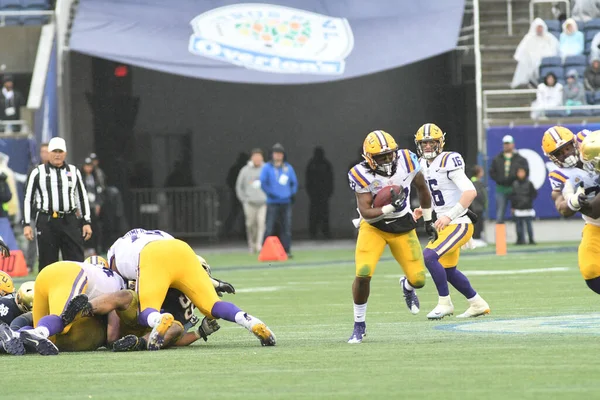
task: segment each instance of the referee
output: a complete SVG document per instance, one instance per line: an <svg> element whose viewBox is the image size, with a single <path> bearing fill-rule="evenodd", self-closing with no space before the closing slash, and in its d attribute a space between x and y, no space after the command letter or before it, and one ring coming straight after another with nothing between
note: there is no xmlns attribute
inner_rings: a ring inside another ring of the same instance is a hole
<svg viewBox="0 0 600 400"><path fill-rule="evenodd" d="M48 265L58 261L60 249L63 260L78 261L84 261L84 252L83 239L89 240L92 235L90 209L86 188L79 171L74 165L65 163L67 153L65 140L58 137L51 139L48 145L49 159L47 163L40 165L31 172L28 179L24 202L24 236L29 240L34 240L34 232L31 226L31 208L33 199L37 211L35 223L37 231L37 239L39 259L39 271ZM78 206L83 217L83 228L76 214Z"/></svg>

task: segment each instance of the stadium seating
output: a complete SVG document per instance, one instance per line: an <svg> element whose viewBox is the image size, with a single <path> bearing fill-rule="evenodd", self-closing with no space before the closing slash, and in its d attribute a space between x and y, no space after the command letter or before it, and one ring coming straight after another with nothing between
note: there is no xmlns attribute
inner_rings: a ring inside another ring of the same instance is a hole
<svg viewBox="0 0 600 400"><path fill-rule="evenodd" d="M575 55L577 56L572 56L566 57L565 61L564 61L563 65L567 68L571 66L584 66L584 68L587 64L587 57L583 55Z"/></svg>
<svg viewBox="0 0 600 400"><path fill-rule="evenodd" d="M22 9L22 5L20 0L0 0L0 10L10 11L11 10L18 10Z"/></svg>
<svg viewBox="0 0 600 400"><path fill-rule="evenodd" d="M22 1L22 5L24 9L35 10L47 10L49 7L49 2L46 0L20 0Z"/></svg>
<svg viewBox="0 0 600 400"><path fill-rule="evenodd" d="M548 73L553 72L559 82L565 81L564 80L564 68L561 66L542 66L544 67L540 67L540 82L543 82L544 78Z"/></svg>
<svg viewBox="0 0 600 400"><path fill-rule="evenodd" d="M558 20L546 20L545 22L548 28L548 31L551 32L556 32L560 33L562 31L560 23Z"/></svg>
<svg viewBox="0 0 600 400"><path fill-rule="evenodd" d="M600 30L600 19L593 19L585 23L585 30ZM582 28L584 27L580 26L580 30L582 30Z"/></svg>
<svg viewBox="0 0 600 400"><path fill-rule="evenodd" d="M541 67L561 66L562 66L562 61L561 57L556 56L554 57L548 57L542 58L542 60L540 66Z"/></svg>

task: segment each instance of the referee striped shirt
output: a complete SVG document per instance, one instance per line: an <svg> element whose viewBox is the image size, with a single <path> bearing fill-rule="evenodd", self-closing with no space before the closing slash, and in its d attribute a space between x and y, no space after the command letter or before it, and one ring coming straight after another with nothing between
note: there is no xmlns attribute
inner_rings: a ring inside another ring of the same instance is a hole
<svg viewBox="0 0 600 400"><path fill-rule="evenodd" d="M49 163L40 165L30 173L27 184L24 202L24 225L30 225L32 200L35 201L36 209L46 213L58 212L65 213L74 213L78 207L86 223L91 223L90 207L84 182L79 171L74 165L65 163L60 167L54 167Z"/></svg>

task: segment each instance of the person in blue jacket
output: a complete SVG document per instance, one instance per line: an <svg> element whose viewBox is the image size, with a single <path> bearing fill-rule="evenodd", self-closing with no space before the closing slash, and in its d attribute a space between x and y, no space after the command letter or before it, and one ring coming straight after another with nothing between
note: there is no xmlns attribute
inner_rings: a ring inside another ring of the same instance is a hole
<svg viewBox="0 0 600 400"><path fill-rule="evenodd" d="M267 210L265 236L264 239L275 234L276 225L279 225L279 238L288 256L291 256L291 235L292 213L292 206L298 186L298 182L294 169L289 163L285 162L285 152L283 146L277 142L272 149L272 160L263 167L260 176L261 187L267 196Z"/></svg>

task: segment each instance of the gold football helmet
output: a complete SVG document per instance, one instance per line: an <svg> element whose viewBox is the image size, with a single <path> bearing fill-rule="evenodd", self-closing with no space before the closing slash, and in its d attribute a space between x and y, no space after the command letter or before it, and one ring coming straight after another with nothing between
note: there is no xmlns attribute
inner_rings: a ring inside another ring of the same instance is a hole
<svg viewBox="0 0 600 400"><path fill-rule="evenodd" d="M560 126L553 126L544 133L542 140L542 149L544 153L553 163L559 167L568 168L576 166L579 160L578 151L575 141L575 135L567 128Z"/></svg>
<svg viewBox="0 0 600 400"><path fill-rule="evenodd" d="M381 130L376 130L368 134L363 143L363 153L362 155L371 169L375 172L387 176L391 176L395 173L396 167L397 154L398 146L394 138L386 132Z"/></svg>
<svg viewBox="0 0 600 400"><path fill-rule="evenodd" d="M443 150L445 143L445 133L437 125L430 123L426 123L419 128L415 135L415 142L418 156L426 159L427 160L431 160L438 156ZM423 145L427 143L431 144L431 149L424 149Z"/></svg>
<svg viewBox="0 0 600 400"><path fill-rule="evenodd" d="M15 299L17 305L22 312L26 312L31 311L33 307L34 295L34 287L35 281L26 281L21 285L16 294Z"/></svg>
<svg viewBox="0 0 600 400"><path fill-rule="evenodd" d="M580 146L580 154L581 160L585 163L587 167L594 170L600 174L600 131L594 131L587 135L583 141Z"/></svg>
<svg viewBox="0 0 600 400"><path fill-rule="evenodd" d="M5 296L9 294L14 293L15 290L14 283L10 275L4 271L0 271L0 297Z"/></svg>
<svg viewBox="0 0 600 400"><path fill-rule="evenodd" d="M100 256L95 255L89 257L84 260L84 264L85 263L96 265L104 268L109 269L109 265L106 259Z"/></svg>

